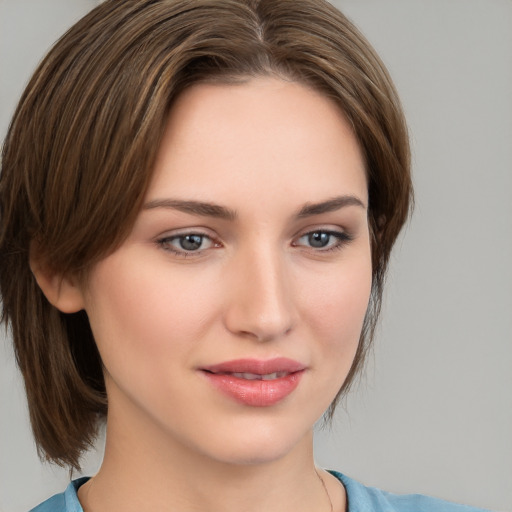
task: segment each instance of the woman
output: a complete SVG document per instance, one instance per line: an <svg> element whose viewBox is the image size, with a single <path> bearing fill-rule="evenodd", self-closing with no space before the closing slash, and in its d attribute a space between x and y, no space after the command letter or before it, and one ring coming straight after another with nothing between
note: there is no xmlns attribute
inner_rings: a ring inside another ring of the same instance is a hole
<svg viewBox="0 0 512 512"><path fill-rule="evenodd" d="M407 134L400 106L389 77L366 41L337 10L320 1L139 1L107 1L75 25L51 51L24 92L5 143L0 186L2 264L0 278L5 320L10 324L29 399L32 427L41 453L50 460L77 469L81 453L93 442L100 420L107 418L107 440L103 466L93 479L74 481L63 495L56 496L36 509L45 510L219 509L272 510L459 510L458 506L423 497L395 497L314 467L311 429L327 408L329 415L360 369L374 329L390 250L408 214L411 195Z"/></svg>

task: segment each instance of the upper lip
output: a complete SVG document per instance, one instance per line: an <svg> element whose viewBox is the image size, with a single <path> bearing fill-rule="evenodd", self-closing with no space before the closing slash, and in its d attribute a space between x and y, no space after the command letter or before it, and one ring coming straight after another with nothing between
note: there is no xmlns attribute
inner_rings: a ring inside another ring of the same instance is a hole
<svg viewBox="0 0 512 512"><path fill-rule="evenodd" d="M259 375L266 375L281 372L292 373L304 370L306 366L299 362L292 359L281 357L265 360L253 359L239 359L227 361L205 367L201 367L201 370L217 374L228 373L249 373Z"/></svg>

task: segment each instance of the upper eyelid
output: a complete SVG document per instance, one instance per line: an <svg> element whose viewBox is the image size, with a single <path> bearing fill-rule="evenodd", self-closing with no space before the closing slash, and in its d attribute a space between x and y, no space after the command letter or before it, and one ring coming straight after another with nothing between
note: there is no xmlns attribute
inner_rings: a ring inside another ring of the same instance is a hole
<svg viewBox="0 0 512 512"><path fill-rule="evenodd" d="M175 234L171 234L157 238L156 242L165 250L175 254L176 256L187 257L199 257L211 249L222 247L223 243L206 234L191 230ZM303 232L292 239L291 245L297 247L302 246L298 242L300 239L314 233L326 233L336 238L336 241L330 246L323 248L313 248L315 252L330 252L337 247L341 247L353 240L353 236L348 233L344 230L334 229L312 229ZM193 250L189 250L172 246L168 248L163 247L167 240L169 243L187 235L197 235L209 239L211 246L203 249Z"/></svg>
<svg viewBox="0 0 512 512"><path fill-rule="evenodd" d="M316 229L308 231L301 234L294 238L294 240L298 240L312 234L317 233L325 233L331 236L335 237L340 240L343 239L351 239L353 238L351 234L344 230L320 229Z"/></svg>
<svg viewBox="0 0 512 512"><path fill-rule="evenodd" d="M207 237L212 239L216 239L219 237L209 229L204 227L195 227L191 228L188 227L184 228L180 228L163 231L154 238L157 240L175 238L188 235L197 235Z"/></svg>
<svg viewBox="0 0 512 512"><path fill-rule="evenodd" d="M214 244L220 243L220 241L215 237L211 235L202 232L194 231L189 231L175 234L163 235L156 238L157 242L160 242L168 240L174 240L186 237L187 236L192 236L196 235L209 240Z"/></svg>
<svg viewBox="0 0 512 512"><path fill-rule="evenodd" d="M328 224L326 225L317 225L309 226L298 231L293 237L293 239L299 238L306 235L317 232L323 232L335 234L345 235L349 236L350 232L349 230L340 226L332 225Z"/></svg>
<svg viewBox="0 0 512 512"><path fill-rule="evenodd" d="M297 238L301 238L308 235L316 233L326 233L335 236L340 235L344 235L349 236L349 235L346 230L324 229L312 229L314 230L309 230L304 232L296 237Z"/></svg>
<svg viewBox="0 0 512 512"><path fill-rule="evenodd" d="M190 235L197 235L207 237L214 241L219 241L220 243L221 237L216 233L212 232L209 228L201 227L188 227L184 228L180 228L173 230L164 231L155 237L156 240L169 239ZM298 231L291 238L294 240L315 232L325 232L327 233L351 236L350 231L340 226L325 225L323 226L309 226Z"/></svg>
<svg viewBox="0 0 512 512"><path fill-rule="evenodd" d="M201 257L205 252L215 247L218 243L214 238L206 234L192 231L189 231L176 234L169 234L169 236L161 236L156 238L156 244L163 250L177 257L188 258ZM200 236L209 240L210 246L203 249L193 250L189 250L176 247L171 243L180 238L185 237L188 235L195 235Z"/></svg>

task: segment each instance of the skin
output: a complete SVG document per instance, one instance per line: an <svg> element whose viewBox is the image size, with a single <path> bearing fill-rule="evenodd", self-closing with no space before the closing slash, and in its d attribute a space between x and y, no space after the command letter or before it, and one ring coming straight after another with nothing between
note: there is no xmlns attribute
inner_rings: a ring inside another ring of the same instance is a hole
<svg viewBox="0 0 512 512"><path fill-rule="evenodd" d="M144 207L125 243L91 270L86 289L69 280L38 279L56 306L66 311L86 309L104 363L109 406L105 460L98 474L78 490L85 512L148 510L216 511L220 502L224 511L331 510L328 498L314 468L311 430L340 389L353 361L370 294L371 280L370 240L367 221L367 184L361 151L347 121L332 101L303 85L274 78L257 78L237 85L200 84L185 91L173 106ZM306 369L296 390L271 407L254 407L236 402L213 387L198 368L238 358L268 359L283 356L303 363ZM345 510L345 490L330 474L320 471L335 511ZM214 204L229 210L230 216L220 217L174 206L176 200ZM307 206L341 197L353 198L327 212L296 215ZM201 234L199 250L183 251L183 235ZM314 232L328 242L325 247L312 246L308 233Z"/></svg>

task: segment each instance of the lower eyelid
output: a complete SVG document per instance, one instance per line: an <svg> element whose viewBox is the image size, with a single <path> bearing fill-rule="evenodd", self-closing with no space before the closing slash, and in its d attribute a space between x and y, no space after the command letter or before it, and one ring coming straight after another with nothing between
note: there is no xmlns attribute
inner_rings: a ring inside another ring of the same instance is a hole
<svg viewBox="0 0 512 512"><path fill-rule="evenodd" d="M199 255L205 251L222 246L222 244L210 235L200 232L190 231L161 237L156 240L157 245L166 251L184 257L192 257L195 255ZM326 229L319 229L306 232L296 238L296 242L292 242L293 246L314 250L316 252L327 252L331 250L335 250L341 248L353 240L353 236L345 231L338 231ZM173 242L190 235L197 235L208 241L207 247L194 250L188 250L174 246ZM315 247L298 243L299 240L315 233L324 233L329 235L334 238L326 247Z"/></svg>
<svg viewBox="0 0 512 512"><path fill-rule="evenodd" d="M194 255L198 256L204 252L212 248L220 247L222 245L213 237L205 233L193 231L159 237L156 241L157 245L166 251L181 257L193 257ZM202 237L203 241L209 241L206 247L195 250L187 250L183 248L175 247L173 243L182 238L189 236L194 236L194 235Z"/></svg>
<svg viewBox="0 0 512 512"><path fill-rule="evenodd" d="M344 231L337 231L326 229L319 229L315 230L312 230L302 234L295 240L299 240L315 233L324 233L336 239L334 246L338 246L351 241L353 238L350 234ZM322 250L322 248L313 248L315 249ZM295 243L292 245L299 245L301 244Z"/></svg>

